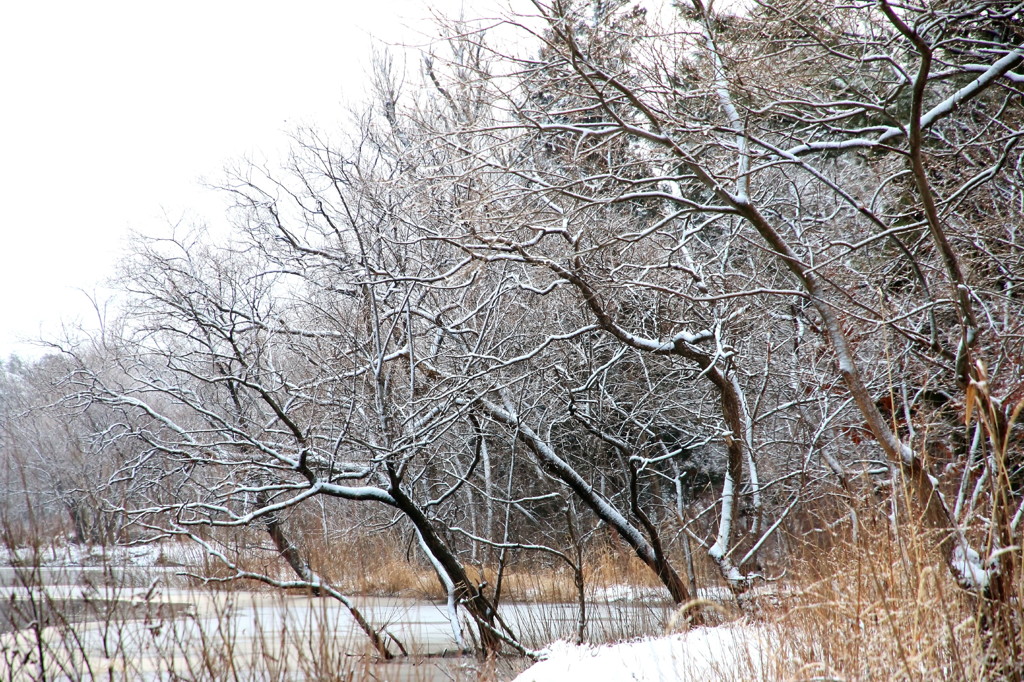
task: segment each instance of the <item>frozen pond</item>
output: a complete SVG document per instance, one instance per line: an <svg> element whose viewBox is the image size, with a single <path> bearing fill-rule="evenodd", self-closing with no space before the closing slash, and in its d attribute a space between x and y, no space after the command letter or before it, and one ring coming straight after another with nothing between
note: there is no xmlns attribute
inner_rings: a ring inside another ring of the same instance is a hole
<svg viewBox="0 0 1024 682"><path fill-rule="evenodd" d="M142 579L136 568L124 574L96 568L43 568L39 574L47 588L25 589L11 568L0 569L0 595L19 611L17 630L0 633L0 679L31 680L39 676L38 663L28 663L41 657L50 672L46 679L187 679L312 679L349 670L359 680L361 667L374 679L457 679L457 668L477 665L473 657L457 657L458 648L445 605L405 598L357 597L352 599L367 620L399 641L412 656L403 663L373 664L367 639L344 606L333 599L246 590L213 592L166 585L182 585L172 570L157 570ZM499 609L502 619L527 647L540 647L556 639L575 639L578 613L576 604L507 603ZM671 610L665 603L588 603L588 638L595 642L660 631ZM77 612L77 619L46 618L43 627L31 628L31 619L50 605L52 611ZM119 608L96 608L115 601Z"/></svg>

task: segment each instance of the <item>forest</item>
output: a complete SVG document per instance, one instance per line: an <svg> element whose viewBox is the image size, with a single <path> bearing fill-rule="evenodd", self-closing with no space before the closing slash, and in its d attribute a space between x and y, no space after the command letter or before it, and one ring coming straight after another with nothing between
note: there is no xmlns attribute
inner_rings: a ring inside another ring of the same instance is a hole
<svg viewBox="0 0 1024 682"><path fill-rule="evenodd" d="M297 129L285 168L238 161L219 184L232 201L229 231L181 224L135 239L117 274L118 305L93 332L57 340L39 361L7 360L0 368L0 515L5 545L15 548L40 531L92 544L188 542L201 549L215 578L348 599L338 558L358 547L393 546L394 561L430 573L464 647L492 655L531 650L501 616L516 571L557 572L585 613L585 586L601 557L616 556L695 627L722 621L699 590L723 586L738 612L757 619L767 592L781 613L824 607L809 588L787 597L786 586L853 572L896 611L930 600L946 620L920 636L924 659L898 666L892 679L1016 679L1024 675L1022 544L1024 489L1024 3L1002 0L667 2L653 8L622 0L536 0L527 14L440 20L441 39L409 59L383 50L374 60L372 101L339 130ZM871 671L820 644L805 658L831 661L844 675L813 679L868 679ZM378 653L399 653L382 631L366 621L363 628ZM905 631L877 626L894 643Z"/></svg>

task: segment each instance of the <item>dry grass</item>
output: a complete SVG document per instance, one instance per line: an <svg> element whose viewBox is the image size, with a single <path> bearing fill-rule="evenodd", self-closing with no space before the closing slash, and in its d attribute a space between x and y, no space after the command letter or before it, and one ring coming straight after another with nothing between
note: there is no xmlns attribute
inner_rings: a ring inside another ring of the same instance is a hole
<svg viewBox="0 0 1024 682"><path fill-rule="evenodd" d="M647 593L663 591L663 587L648 567L625 549L616 549L602 546L586 552L582 571L585 593L589 599L599 598L602 590L622 586L631 586ZM502 600L525 601L541 603L574 603L579 597L574 573L567 565L534 565L524 562L506 568L502 576ZM496 570L489 568L482 572L489 585L495 585ZM480 569L474 569L473 576L481 575Z"/></svg>
<svg viewBox="0 0 1024 682"><path fill-rule="evenodd" d="M418 549L411 550L396 533L382 532L374 535L353 533L342 541L323 540L321 535L306 539L303 548L311 567L326 578L343 593L358 595L391 596L430 599L444 598L441 586L431 567L421 560Z"/></svg>
<svg viewBox="0 0 1024 682"><path fill-rule="evenodd" d="M831 549L813 551L795 561L790 571L791 578L772 597L759 600L770 605L761 612L777 644L773 665L776 679L895 680L967 680L1018 679L1024 662L1007 659L1005 645L983 628L982 605L956 585L924 531L911 525L894 532L888 522L861 529L859 540L838 541ZM1021 612L1019 600L1011 607L1020 637Z"/></svg>
<svg viewBox="0 0 1024 682"><path fill-rule="evenodd" d="M378 536L353 535L344 542L329 542L307 537L303 549L312 566L342 591L350 594L437 599L445 597L433 569L420 558L418 551L410 552L398 537L382 534ZM577 601L577 589L573 572L565 563L538 563L527 559L508 564L500 574L502 600L552 603ZM664 589L652 571L627 549L602 544L591 548L585 553L583 573L586 593L591 596L603 589L626 585L656 592ZM469 564L465 566L469 579L477 585L485 583L492 592L499 581L499 571L496 565ZM273 556L267 556L262 563L250 555L249 564L264 570L283 571L286 567Z"/></svg>
<svg viewBox="0 0 1024 682"><path fill-rule="evenodd" d="M392 679L414 682L441 679L466 681L484 679L494 666L471 657L433 658L413 656L386 663L372 654L363 638L338 636L338 617L328 609L297 610L292 602L269 595L206 593L198 590L187 596L190 606L183 605L182 613L170 614L166 603L117 601L82 622L56 612L66 604L49 601L37 590L32 604L19 604L18 608L38 612L40 604L49 603L55 617L44 627L28 627L5 632L0 628L0 679L16 682L41 682L49 680L101 680L124 682L141 679L214 682L292 682L298 680L322 682Z"/></svg>
<svg viewBox="0 0 1024 682"><path fill-rule="evenodd" d="M800 549L798 538L790 538L795 549L783 581L758 589L742 602L711 606L715 622L752 623L767 643L764 659L756 662L757 678L785 680L977 680L1021 679L1024 663L1011 652L1024 648L1021 631L1024 584L1018 575L1016 599L998 615L1015 626L1015 643L993 635L993 610L958 588L935 550L936 540L911 520L902 519L897 527L884 515L864 509L856 541L840 533L823 538L819 532ZM105 610L92 617L87 631L109 633L110 642L140 629L131 623L144 618L159 656L150 663L164 670L186 672L189 679L286 679L297 672L309 679L376 679L385 671L368 658L350 655L352 643L334 641L330 624L286 632L269 623L243 645L236 642L226 610L222 621L207 622L205 635L171 635L173 609L139 615L138 610L152 606L126 603L122 610ZM436 600L443 596L433 571L396 536L347 537L345 542L307 542L304 549L313 566L348 594L387 595ZM605 542L588 548L584 556L584 580L589 598L605 589L630 585L640 594L662 599L668 596L648 568L624 549ZM521 556L501 576L503 602L575 603L578 594L573 573L565 564L539 564ZM81 669L86 660L80 621L69 611L42 629L22 629L25 640L12 650L28 656L32 641L53 666ZM287 578L290 571L259 534L237 536L229 554L243 567ZM34 679L40 668L33 657L1 656L0 667L12 675L20 659L26 662L16 679ZM132 676L131 652L118 649L104 655L99 665L123 668L123 680ZM613 615L621 612L614 636L631 637L641 632L626 609L613 604ZM469 567L470 580L494 587L498 579L495 567ZM50 601L28 603L36 612L57 613L73 602ZM714 583L709 564L703 561L698 575L704 587ZM257 584L228 582L233 590L253 590ZM211 561L205 571L227 575L222 565ZM541 627L530 640L554 636ZM244 600L244 592L217 596Z"/></svg>

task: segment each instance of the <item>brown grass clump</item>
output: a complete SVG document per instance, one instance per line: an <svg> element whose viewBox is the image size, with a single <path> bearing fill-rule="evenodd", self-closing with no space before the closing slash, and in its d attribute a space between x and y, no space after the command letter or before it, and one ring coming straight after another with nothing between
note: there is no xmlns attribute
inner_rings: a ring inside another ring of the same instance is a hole
<svg viewBox="0 0 1024 682"><path fill-rule="evenodd" d="M433 569L421 557L419 551L401 540L397 532L372 535L353 533L342 542L323 541L322 536L305 536L302 550L313 568L344 592L351 594L441 599L444 595ZM501 601L527 601L545 603L575 602L578 596L574 571L564 562L537 562L533 556L517 557L500 571ZM664 588L652 571L627 549L596 544L585 552L583 566L584 585L589 598L604 588L624 585L655 592ZM499 583L498 565L466 563L465 569L470 580L493 593ZM279 570L285 566L275 567L276 556L267 556L262 561L262 570ZM249 561L257 561L254 554Z"/></svg>
<svg viewBox="0 0 1024 682"><path fill-rule="evenodd" d="M621 585L655 588L661 587L662 584L652 570L633 553L624 549L602 547L589 553L585 566L585 572L587 583L594 586L604 588Z"/></svg>
<svg viewBox="0 0 1024 682"><path fill-rule="evenodd" d="M437 599L445 597L432 567L420 559L418 549L410 550L397 533L381 532L373 535L353 534L342 541L333 541L320 539L304 542L304 548L311 566L344 593L352 594Z"/></svg>
<svg viewBox="0 0 1024 682"><path fill-rule="evenodd" d="M575 603L578 598L578 589L574 572L567 564L561 563L546 565L525 561L506 567L502 574L502 600L544 603ZM596 597L600 602L600 591L605 588L628 586L649 592L656 592L664 588L649 568L627 550L600 546L585 552L582 574L585 592L589 600ZM489 566L482 573L490 586L496 585L497 571ZM475 569L470 575L480 575L480 569Z"/></svg>
<svg viewBox="0 0 1024 682"><path fill-rule="evenodd" d="M984 627L983 605L956 585L928 537L918 528L904 527L896 530L883 518L875 527L862 527L858 540L838 541L828 550L816 550L796 560L789 576L800 576L787 582L772 600L773 606L765 615L777 644L773 662L776 679L908 680L968 680L1019 679L1021 661L1006 660L1003 648ZM1019 627L1021 613L1018 599L1015 616Z"/></svg>

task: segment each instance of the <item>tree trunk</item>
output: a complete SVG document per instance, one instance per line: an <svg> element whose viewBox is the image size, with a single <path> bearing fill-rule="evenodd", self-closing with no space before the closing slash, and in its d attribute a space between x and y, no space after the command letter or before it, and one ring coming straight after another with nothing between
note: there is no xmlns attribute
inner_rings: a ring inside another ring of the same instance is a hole
<svg viewBox="0 0 1024 682"><path fill-rule="evenodd" d="M416 529L425 548L435 561L435 568L439 573L439 579L446 590L445 579L450 580L457 602L463 604L477 624L481 647L485 655L497 654L501 652L503 639L496 630L497 616L496 610L490 602L469 579L462 564L449 548L442 538L437 535L430 521L418 506L401 489L393 474L389 492L395 500L396 507L410 519Z"/></svg>
<svg viewBox="0 0 1024 682"><path fill-rule="evenodd" d="M313 571L286 534L275 512L262 516L262 521L278 552L285 560L299 578L311 585L311 591L314 596L323 596L324 590L320 588L324 581ZM379 632L371 626L355 605L346 599L341 599L353 618L370 640L375 650L386 660L392 660L394 656ZM258 502L262 507L268 503L265 494L261 493Z"/></svg>

